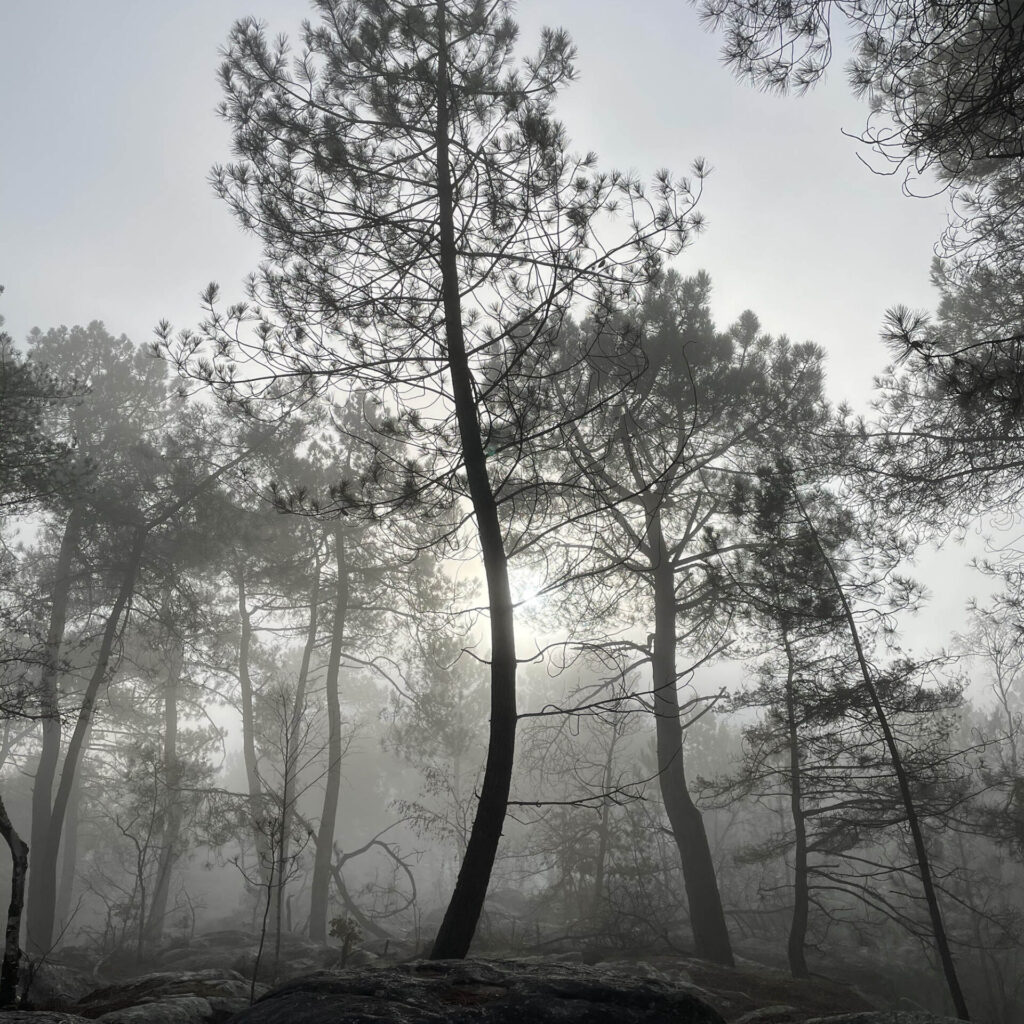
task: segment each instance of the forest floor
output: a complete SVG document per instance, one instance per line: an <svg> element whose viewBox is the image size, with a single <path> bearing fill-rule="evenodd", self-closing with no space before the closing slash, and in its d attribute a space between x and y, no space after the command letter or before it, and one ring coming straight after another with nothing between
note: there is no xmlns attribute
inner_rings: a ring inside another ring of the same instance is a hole
<svg viewBox="0 0 1024 1024"><path fill-rule="evenodd" d="M250 932L221 930L166 947L143 963L107 958L97 963L86 948L70 949L37 970L24 1011L3 1015L5 1024L76 1024L91 1019L113 1024L339 1024L346 1022L525 1024L548 1021L572 1024L795 1024L826 1019L840 1024L930 1024L945 1018L893 1010L896 1003L867 996L853 985L821 976L794 980L786 971L742 957L733 969L684 956L611 956L598 960L592 952L573 951L541 956L491 954L455 963L405 958L401 949L355 949L342 965L343 949L319 946L285 935L276 967L274 948L263 948L256 982L253 978L257 947Z"/></svg>

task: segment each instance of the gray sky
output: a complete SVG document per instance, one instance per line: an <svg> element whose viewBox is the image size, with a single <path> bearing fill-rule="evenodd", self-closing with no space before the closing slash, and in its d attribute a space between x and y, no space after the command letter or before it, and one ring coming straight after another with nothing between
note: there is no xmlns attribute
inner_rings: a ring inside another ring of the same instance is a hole
<svg viewBox="0 0 1024 1024"><path fill-rule="evenodd" d="M101 319L111 329L145 342L162 316L181 327L198 319L197 293L212 279L221 282L226 300L240 295L242 278L258 261L257 243L243 235L206 183L211 164L230 158L227 126L216 117L218 49L235 19L251 13L267 21L273 31L294 34L309 8L305 0L4 0L0 5L0 88L8 100L0 114L4 158L0 173L0 281L7 289L0 306L12 334L19 339L31 328ZM684 173L699 154L713 165L703 204L709 228L677 262L683 273L707 268L714 280L716 316L724 323L751 307L770 331L820 342L830 354L831 395L860 403L886 356L876 339L882 315L890 304L931 305L928 260L946 214L943 200L910 200L901 195L900 179L875 176L857 160L861 147L841 133L861 128L866 107L849 94L840 66L813 94L800 98L769 97L737 82L719 62L717 39L701 30L694 11L682 0L522 0L518 7L524 49L532 46L543 23L568 28L579 49L579 79L558 107L578 150L596 149L604 166L636 170L645 178L662 165Z"/></svg>
<svg viewBox="0 0 1024 1024"><path fill-rule="evenodd" d="M256 241L242 233L207 183L210 165L230 158L228 127L216 117L218 51L234 19L252 14L268 22L272 32L294 35L310 6L299 0L0 0L0 142L0 282L6 286L0 310L18 340L31 328L103 320L111 330L145 343L164 316L180 327L196 323L199 291L212 279L222 284L225 301L241 297L241 280L259 259ZM927 275L933 244L945 222L945 201L906 199L899 178L873 175L858 158L864 148L842 134L862 128L867 107L849 94L840 60L824 84L804 98L769 96L737 82L719 61L717 38L703 31L685 0L520 0L518 11L523 49L532 49L542 24L565 26L579 46L579 79L558 106L577 150L597 150L602 166L636 170L646 178L662 166L684 173L698 154L713 166L702 205L709 227L676 262L683 273L707 269L715 282L715 315L723 326L749 307L772 332L817 341L829 352L830 396L864 406L872 377L887 361L877 334L885 309L896 302L924 308L934 303ZM966 588L942 584L965 558L956 550L926 568L940 619L958 619Z"/></svg>

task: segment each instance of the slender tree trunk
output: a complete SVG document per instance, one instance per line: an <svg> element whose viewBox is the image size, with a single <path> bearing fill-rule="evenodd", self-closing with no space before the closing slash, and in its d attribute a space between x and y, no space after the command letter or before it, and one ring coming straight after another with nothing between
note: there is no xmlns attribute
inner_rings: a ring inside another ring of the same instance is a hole
<svg viewBox="0 0 1024 1024"><path fill-rule="evenodd" d="M252 624L244 573L240 566L237 578L237 604L240 626L238 670L241 707L243 756L250 802L250 811L253 822L258 875L263 886L269 885L272 872L272 852L265 829L260 821L260 816L264 813L263 792L256 749L254 701L254 692L250 668L252 636Z"/></svg>
<svg viewBox="0 0 1024 1024"><path fill-rule="evenodd" d="M279 959L281 934L290 851L291 829L295 811L299 754L298 738L305 709L307 684L312 656L317 636L322 564L317 550L310 599L309 624L289 720L286 724L287 729L281 815L281 827L277 875L277 889L272 924L275 934L275 966Z"/></svg>
<svg viewBox="0 0 1024 1024"><path fill-rule="evenodd" d="M935 887L927 848L902 756L866 661L857 626L842 583L794 486L793 494L839 597L854 646L864 686L878 721L896 776L913 844L936 947L955 1011L959 1019L969 1021L970 1017L949 944Z"/></svg>
<svg viewBox="0 0 1024 1024"><path fill-rule="evenodd" d="M1 796L0 799L0 831L10 850L12 861L11 891L5 931L5 943L2 964L0 968L0 1007L14 1005L16 1001L21 953L20 940L22 913L24 902L29 849L12 825Z"/></svg>
<svg viewBox="0 0 1024 1024"><path fill-rule="evenodd" d="M591 902L591 916L595 921L599 916L603 907L605 884L606 864L610 839L610 826L611 800L607 795L602 802L598 830L598 848L595 859L594 881ZM615 722L612 726L611 740L607 749L603 777L603 784L605 795L610 792L614 775L614 753L620 735L618 726Z"/></svg>
<svg viewBox="0 0 1024 1024"><path fill-rule="evenodd" d="M159 831L160 849L149 914L146 944L152 947L158 945L163 937L168 909L170 886L178 856L182 816L180 788L181 776L177 744L179 720L179 691L184 662L184 639L174 636L164 695L164 795L163 826Z"/></svg>
<svg viewBox="0 0 1024 1024"><path fill-rule="evenodd" d="M682 729L677 687L675 578L662 533L660 507L648 511L648 540L654 560L655 622L652 658L657 751L660 787L666 811L680 856L697 957L732 966L734 961L714 865L702 816L689 794L685 774Z"/></svg>
<svg viewBox="0 0 1024 1024"><path fill-rule="evenodd" d="M795 837L794 860L794 905L787 947L790 969L794 977L808 977L805 951L809 912L808 860L806 822L802 804L802 779L799 741L794 690L795 668L793 656L788 638L784 631L783 640L787 657L786 710L790 757L789 762L790 805Z"/></svg>
<svg viewBox="0 0 1024 1024"><path fill-rule="evenodd" d="M62 838L60 860L60 871L55 918L58 929L62 930L68 925L71 911L77 867L78 837L81 814L82 773L77 771L69 802L67 816Z"/></svg>
<svg viewBox="0 0 1024 1024"><path fill-rule="evenodd" d="M100 689L106 678L113 649L122 624L122 617L135 586L142 559L147 532L143 527L136 531L119 590L105 624L95 664L84 694L74 730L69 741L53 803L49 827L45 834L42 851L33 850L33 865L30 877L30 917L29 948L33 952L44 956L52 948L55 919L58 855L68 805L91 723L93 709ZM31 879L34 875L36 882L36 908L32 904L33 889Z"/></svg>
<svg viewBox="0 0 1024 1024"><path fill-rule="evenodd" d="M340 667L350 595L350 586L345 541L345 527L338 521L334 528L335 555L337 574L331 643L325 683L328 714L328 762L323 806L317 835L311 890L309 936L311 940L323 943L327 942L331 871L338 802L340 794L342 745L339 683Z"/></svg>
<svg viewBox="0 0 1024 1024"><path fill-rule="evenodd" d="M243 740L243 756L249 793L253 803L257 804L262 792L256 752L254 708L254 698L250 667L252 632L251 615L247 602L247 594L244 571L240 569L237 579L237 604L240 626L238 669L239 678Z"/></svg>
<svg viewBox="0 0 1024 1024"><path fill-rule="evenodd" d="M491 713L487 757L477 811L455 887L430 955L434 959L466 957L482 910L506 814L513 768L516 725L516 658L513 608L506 555L496 501L488 474L463 327L454 220L454 200L449 152L449 110L448 51L445 0L437 0L438 63L436 140L439 242L448 366L466 476L479 539L487 586L491 642Z"/></svg>
<svg viewBox="0 0 1024 1024"><path fill-rule="evenodd" d="M47 911L47 903L52 901L46 890L46 879L42 871L35 871L35 858L43 855L48 845L54 784L60 756L61 732L58 685L61 668L61 650L65 630L72 575L72 565L81 530L81 514L76 504L70 512L61 541L50 595L50 614L39 691L41 714L41 750L32 792L32 815L30 837L33 854L33 870L29 873L28 886L27 940L29 950L35 953L47 952L51 933L53 910Z"/></svg>

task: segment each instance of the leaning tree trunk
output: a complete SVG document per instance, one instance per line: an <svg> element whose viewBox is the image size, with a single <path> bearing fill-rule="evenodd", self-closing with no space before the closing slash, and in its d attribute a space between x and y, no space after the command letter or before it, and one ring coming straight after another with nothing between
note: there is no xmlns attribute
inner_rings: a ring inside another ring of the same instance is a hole
<svg viewBox="0 0 1024 1024"><path fill-rule="evenodd" d="M311 890L311 905L309 925L309 938L316 942L327 943L331 871L341 777L342 742L339 684L340 667L350 595L350 585L345 544L345 528L339 520L334 526L335 556L337 573L332 634L325 684L328 715L328 762L323 806L317 835Z"/></svg>
<svg viewBox="0 0 1024 1024"><path fill-rule="evenodd" d="M41 713L41 750L32 792L31 846L34 852L33 867L28 880L27 942L30 952L41 954L49 950L54 914L52 884L48 895L43 871L35 871L35 857L42 854L48 846L54 784L61 749L61 730L58 688L62 644L65 630L72 575L72 564L81 529L81 515L77 505L72 508L65 526L54 574L50 600L50 614L39 686Z"/></svg>
<svg viewBox="0 0 1024 1024"><path fill-rule="evenodd" d="M516 659L513 608L504 543L495 497L488 474L463 327L454 220L454 194L450 167L448 52L445 0L436 0L438 43L436 140L439 250L448 365L463 461L479 538L487 586L491 641L491 710L488 751L477 811L455 887L430 955L432 959L461 958L467 955L483 906L507 810L513 766L516 724Z"/></svg>
<svg viewBox="0 0 1024 1024"><path fill-rule="evenodd" d="M26 875L28 868L28 847L12 825L1 796L0 799L0 831L10 850L12 862L11 892L5 932L5 943L2 964L0 968L0 1007L14 1005L16 1001L21 954L20 943L21 921L25 895Z"/></svg>
<svg viewBox="0 0 1024 1024"><path fill-rule="evenodd" d="M793 489L794 498L807 525L839 598L854 647L864 687L879 724L897 781L912 840L936 947L952 1002L959 1020L969 1021L970 1017L951 951L936 891L928 852L902 755L867 664L856 623L843 585L795 488Z"/></svg>
<svg viewBox="0 0 1024 1024"><path fill-rule="evenodd" d="M794 688L795 668L791 647L787 636L783 632L783 640L787 657L786 710L790 759L789 763L790 801L795 837L794 860L794 904L787 946L788 960L793 977L808 977L805 951L809 912L808 855L806 821L802 801L802 781L800 752Z"/></svg>
<svg viewBox="0 0 1024 1024"><path fill-rule="evenodd" d="M68 805L68 809L61 842L60 863L60 873L55 914L55 920L58 930L63 931L70 925L77 868L78 840L81 819L82 781L82 771L76 773ZM88 748L88 738L83 751L83 761Z"/></svg>
<svg viewBox="0 0 1024 1024"><path fill-rule="evenodd" d="M702 816L689 793L685 776L682 728L677 686L675 577L662 533L660 507L648 512L648 538L654 563L655 625L652 653L652 663L658 768L661 793L681 862L696 953L698 957L731 966L734 961L714 865Z"/></svg>
<svg viewBox="0 0 1024 1024"><path fill-rule="evenodd" d="M105 624L95 664L84 694L74 729L68 745L41 850L33 848L33 863L30 875L29 904L30 927L28 939L30 951L44 956L52 949L56 907L58 857L66 814L92 720L93 709L102 684L106 680L111 656L141 565L147 532L144 528L138 528L123 573L121 585ZM37 902L33 907L33 895Z"/></svg>

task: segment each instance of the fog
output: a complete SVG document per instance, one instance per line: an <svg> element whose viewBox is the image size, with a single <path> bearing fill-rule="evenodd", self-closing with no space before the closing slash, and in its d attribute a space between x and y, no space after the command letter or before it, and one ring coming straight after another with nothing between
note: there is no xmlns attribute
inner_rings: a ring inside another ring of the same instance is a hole
<svg viewBox="0 0 1024 1024"><path fill-rule="evenodd" d="M707 1020L802 1021L852 1011L918 1010L994 1024L1024 1020L1020 489L1024 88L1020 12L956 4L941 23L913 1L832 25L818 0L796 12L727 0L702 5L370 0L150 7L60 2L4 9L0 31L20 42L1 75L29 91L5 117L0 385L0 789L0 903L9 906L0 1006L122 1020L160 1003L169 1020L322 1020L279 1000L320 985L390 986L361 979L448 963L456 1003L476 1006L554 971L620 991L611 1002L661 1021L651 997L707 1000ZM435 1019L472 1019L424 1001Z"/></svg>

